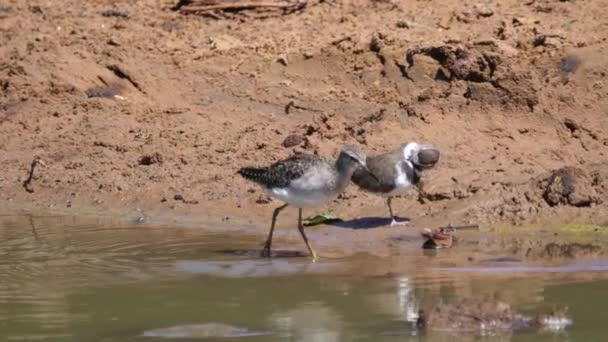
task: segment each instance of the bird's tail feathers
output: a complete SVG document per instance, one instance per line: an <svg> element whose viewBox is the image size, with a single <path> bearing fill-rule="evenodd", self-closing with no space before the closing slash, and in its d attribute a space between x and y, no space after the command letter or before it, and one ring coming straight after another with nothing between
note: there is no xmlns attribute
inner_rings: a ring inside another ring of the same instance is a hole
<svg viewBox="0 0 608 342"><path fill-rule="evenodd" d="M239 174L244 178L253 181L257 183L263 183L266 178L267 178L267 174L268 170L265 168L245 167L240 169L239 168L238 174Z"/></svg>

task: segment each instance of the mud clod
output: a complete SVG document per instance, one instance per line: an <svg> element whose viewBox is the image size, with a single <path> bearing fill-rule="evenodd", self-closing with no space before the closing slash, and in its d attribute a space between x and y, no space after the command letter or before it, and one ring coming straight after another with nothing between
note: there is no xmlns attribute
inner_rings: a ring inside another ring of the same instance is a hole
<svg viewBox="0 0 608 342"><path fill-rule="evenodd" d="M592 179L582 169L571 167L567 167L555 171L551 174L546 182L543 198L550 206L565 205L569 205L577 207L588 207L592 204L597 204L601 202L594 188Z"/></svg>
<svg viewBox="0 0 608 342"><path fill-rule="evenodd" d="M139 159L139 163L140 165L149 166L155 164L159 164L163 162L163 158L161 154L157 152L152 154L143 156Z"/></svg>
<svg viewBox="0 0 608 342"><path fill-rule="evenodd" d="M450 72L450 75L446 75L451 79L458 79L475 82L486 82L490 80L491 76L491 70L490 65L482 55L470 50L462 49L464 48L445 45L446 46L437 46L407 49L406 60L411 67L414 63L414 56L418 54L423 54L432 57ZM494 64L493 68L497 67Z"/></svg>
<svg viewBox="0 0 608 342"><path fill-rule="evenodd" d="M39 157L35 157L31 163L29 172L28 177L22 184L26 191L30 193L33 193L34 191L33 187L31 183L33 179L34 175L34 171L37 165L46 166L46 165Z"/></svg>
<svg viewBox="0 0 608 342"><path fill-rule="evenodd" d="M117 9L109 9L101 12L100 14L105 17L114 17L127 18L129 17L129 13L126 11L121 10Z"/></svg>
<svg viewBox="0 0 608 342"><path fill-rule="evenodd" d="M283 147L288 148L301 145L304 141L304 138L300 135L292 134L287 137L283 140L282 145Z"/></svg>
<svg viewBox="0 0 608 342"><path fill-rule="evenodd" d="M564 120L564 124L567 129L572 133L574 133L580 128L578 124L573 120L569 118L567 118Z"/></svg>
<svg viewBox="0 0 608 342"><path fill-rule="evenodd" d="M570 74L575 72L579 67L582 63L582 61L578 56L574 55L567 55L563 57L562 57L560 61L559 68L563 76L567 76Z"/></svg>
<svg viewBox="0 0 608 342"><path fill-rule="evenodd" d="M98 97L101 98L113 98L117 95L120 95L124 88L121 84L112 84L90 88L85 91L86 95L90 98Z"/></svg>

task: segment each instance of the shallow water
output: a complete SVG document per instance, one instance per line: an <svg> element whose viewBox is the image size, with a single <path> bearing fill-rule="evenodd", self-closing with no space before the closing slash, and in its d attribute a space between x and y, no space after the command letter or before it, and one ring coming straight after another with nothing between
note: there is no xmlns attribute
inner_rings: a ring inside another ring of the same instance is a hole
<svg viewBox="0 0 608 342"><path fill-rule="evenodd" d="M278 253L283 257L263 259L257 257L260 240L233 233L210 233L201 229L131 224L116 220L67 217L32 217L4 216L0 219L0 341L174 341L227 338L248 341L450 341L454 340L511 341L605 341L608 331L603 316L608 303L608 272L604 261L544 267L506 258L471 263L462 267L447 267L437 256L431 257L422 252L416 255L381 258L362 255L340 259L322 259L314 264L294 251L304 251L303 245ZM441 302L453 302L465 299L500 300L510 303L517 311L530 315L557 307L568 306L573 325L560 332L539 331L534 329L500 334L475 334L423 333L413 328L411 322L420 308Z"/></svg>

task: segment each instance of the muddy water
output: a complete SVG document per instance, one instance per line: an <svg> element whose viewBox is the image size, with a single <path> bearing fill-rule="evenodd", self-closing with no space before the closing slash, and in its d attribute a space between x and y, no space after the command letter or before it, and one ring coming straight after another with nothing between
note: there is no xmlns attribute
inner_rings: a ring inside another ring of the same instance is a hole
<svg viewBox="0 0 608 342"><path fill-rule="evenodd" d="M605 263L600 260L572 265L531 265L515 259L488 255L488 259L453 267L439 255L417 254L382 258L363 255L338 259L322 259L314 265L299 254L305 248L294 245L290 250L278 251L281 257L268 260L258 258L255 249L259 248L259 241L238 233L210 233L201 229L134 224L104 219L64 217L33 217L1 216L0 221L0 341L172 341L227 338L248 341L423 341L454 341L455 333L422 333L411 325L419 309L442 301L448 303L465 299L500 300L509 303L516 311L531 315L557 307L568 306L574 325L557 332L530 329L514 332L457 334L457 340L511 341L601 341L608 335L604 315L608 302L608 280Z"/></svg>

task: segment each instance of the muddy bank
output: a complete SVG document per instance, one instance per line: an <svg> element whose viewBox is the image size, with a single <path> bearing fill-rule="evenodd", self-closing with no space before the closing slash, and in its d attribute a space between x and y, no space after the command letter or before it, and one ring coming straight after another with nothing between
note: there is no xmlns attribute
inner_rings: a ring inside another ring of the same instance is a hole
<svg viewBox="0 0 608 342"><path fill-rule="evenodd" d="M269 163L298 151L334 156L343 143L357 143L370 153L382 152L408 140L424 140L436 144L443 154L439 167L424 175L424 188L392 202L400 216L411 218L413 228L436 224L469 223L530 225L536 222L574 221L604 224L608 221L608 133L606 72L607 33L606 4L571 1L491 2L483 5L449 0L426 2L365 2L329 3L312 1L297 13L243 11L216 16L185 15L172 9L176 1L63 1L59 4L8 0L0 8L0 207L5 211L23 210L82 211L185 218L205 224L250 223L264 227L276 203L235 174L238 167ZM345 219L387 215L383 200L350 188L328 208ZM30 183L24 184L35 156L44 161L47 167L36 167ZM283 227L291 224L294 212L286 212L279 222Z"/></svg>

